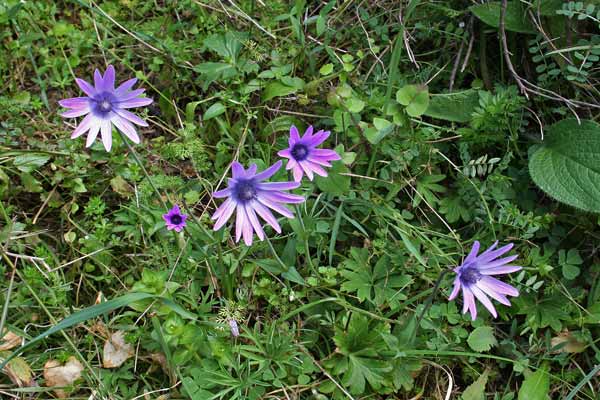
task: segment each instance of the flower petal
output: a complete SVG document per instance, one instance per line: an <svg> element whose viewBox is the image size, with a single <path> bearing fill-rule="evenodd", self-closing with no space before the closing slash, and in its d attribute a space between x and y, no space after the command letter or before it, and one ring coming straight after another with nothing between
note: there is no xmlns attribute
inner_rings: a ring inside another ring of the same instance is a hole
<svg viewBox="0 0 600 400"><path fill-rule="evenodd" d="M499 275L506 274L518 271L522 269L522 267L520 266L509 265L505 265L503 266L486 269L481 269L479 272L483 275Z"/></svg>
<svg viewBox="0 0 600 400"><path fill-rule="evenodd" d="M136 115L126 110L117 108L117 109L113 110L120 116L139 126L147 127L148 123Z"/></svg>
<svg viewBox="0 0 600 400"><path fill-rule="evenodd" d="M87 97L75 97L73 98L69 98L61 100L57 103L63 107L68 108L78 109L81 108L85 108L89 107L89 100L91 100Z"/></svg>
<svg viewBox="0 0 600 400"><path fill-rule="evenodd" d="M114 91L115 79L115 68L111 65L109 65L103 77L103 90L108 91Z"/></svg>
<svg viewBox="0 0 600 400"><path fill-rule="evenodd" d="M215 192L213 192L212 196L215 198L223 198L231 196L232 192L230 188L226 188Z"/></svg>
<svg viewBox="0 0 600 400"><path fill-rule="evenodd" d="M80 123L72 133L71 135L71 139L74 139L82 135L90 129L94 123L99 123L96 119L92 114L88 114Z"/></svg>
<svg viewBox="0 0 600 400"><path fill-rule="evenodd" d="M300 138L298 130L295 125L292 125L290 128L290 137L288 142L290 147L291 147L297 142L301 139Z"/></svg>
<svg viewBox="0 0 600 400"><path fill-rule="evenodd" d="M101 124L99 121L97 122L92 124L92 125L87 136L86 143L86 148L88 148L92 146L97 137L100 130Z"/></svg>
<svg viewBox="0 0 600 400"><path fill-rule="evenodd" d="M261 218L269 224L277 233L281 233L281 228L277 220L274 216L269 209L262 205L259 201L253 200L251 206Z"/></svg>
<svg viewBox="0 0 600 400"><path fill-rule="evenodd" d="M304 134L302 138L303 140L310 139L311 139L313 135L314 127L311 125L309 125Z"/></svg>
<svg viewBox="0 0 600 400"><path fill-rule="evenodd" d="M122 109L126 109L144 106L151 104L154 100L151 98L142 97L138 97L136 98L121 102L119 102L119 107Z"/></svg>
<svg viewBox="0 0 600 400"><path fill-rule="evenodd" d="M265 239L265 234L263 229L259 221L253 208L247 204L245 205L244 206L246 215L258 237L261 241Z"/></svg>
<svg viewBox="0 0 600 400"><path fill-rule="evenodd" d="M292 157L291 154L290 149L286 149L279 151L277 154L281 157L287 158L291 158Z"/></svg>
<svg viewBox="0 0 600 400"><path fill-rule="evenodd" d="M514 245L512 242L494 251L494 249L498 242L497 242L489 248L487 250L477 257L477 262L481 264L486 263L497 258L502 255L511 250Z"/></svg>
<svg viewBox="0 0 600 400"><path fill-rule="evenodd" d="M488 276L483 276L478 283L483 282L487 286L492 288L496 292L502 294L509 295L515 297L519 295L519 291L514 287L495 278Z"/></svg>
<svg viewBox="0 0 600 400"><path fill-rule="evenodd" d="M87 106L83 108L77 108L69 110L60 114L62 117L69 118L73 118L81 116L89 113L91 111L90 110L89 106Z"/></svg>
<svg viewBox="0 0 600 400"><path fill-rule="evenodd" d="M468 309L471 313L471 317L473 321L476 319L477 315L477 310L473 295L473 294L470 289L463 285L462 284L463 299L464 303L462 312L463 314L467 312Z"/></svg>
<svg viewBox="0 0 600 400"><path fill-rule="evenodd" d="M326 131L320 130L312 137L307 141L307 145L314 147L318 146L324 142L330 135L330 131Z"/></svg>
<svg viewBox="0 0 600 400"><path fill-rule="evenodd" d="M295 182L301 182L304 172L300 165L298 164L296 164L293 169L293 175Z"/></svg>
<svg viewBox="0 0 600 400"><path fill-rule="evenodd" d="M488 263L480 263L478 262L479 269L482 270L491 269L502 266L508 264L518 258L518 255L512 255L514 256L510 256L495 260Z"/></svg>
<svg viewBox="0 0 600 400"><path fill-rule="evenodd" d="M111 119L111 122L133 142L136 144L140 144L140 139L133 125L127 120L117 115Z"/></svg>
<svg viewBox="0 0 600 400"><path fill-rule="evenodd" d="M276 191L272 191L268 192L265 192L260 195L272 201L280 203L291 203L296 204L305 202L305 198L302 196L287 193Z"/></svg>
<svg viewBox="0 0 600 400"><path fill-rule="evenodd" d="M229 220L236 208L236 204L232 199L227 199L216 211L212 218L217 220L214 225L213 230L217 231Z"/></svg>
<svg viewBox="0 0 600 400"><path fill-rule="evenodd" d="M314 175L312 170L308 164L307 165L306 161L300 161L299 164L301 168L307 176L310 181L311 181L314 179Z"/></svg>
<svg viewBox="0 0 600 400"><path fill-rule="evenodd" d="M479 241L475 241L471 250L465 259L464 258L463 265L464 265L471 262L476 258L480 248L480 243Z"/></svg>
<svg viewBox="0 0 600 400"><path fill-rule="evenodd" d="M282 165L282 161L280 160L279 160L271 166L260 173L256 174L254 177L255 180L262 181L268 179L272 176L280 169Z"/></svg>
<svg viewBox="0 0 600 400"><path fill-rule="evenodd" d="M453 300L458 294L461 287L460 280L458 277L454 280L454 284L453 289L449 297L449 300Z"/></svg>
<svg viewBox="0 0 600 400"><path fill-rule="evenodd" d="M96 93L96 91L92 85L86 81L82 79L76 77L75 81L82 91L90 97L93 97Z"/></svg>
<svg viewBox="0 0 600 400"><path fill-rule="evenodd" d="M234 179L237 179L245 177L245 169L239 162L235 161L232 164L232 175Z"/></svg>
<svg viewBox="0 0 600 400"><path fill-rule="evenodd" d="M125 94L130 89L134 86L137 81L137 78L132 78L122 83L115 91L115 96L119 97Z"/></svg>
<svg viewBox="0 0 600 400"><path fill-rule="evenodd" d="M110 121L111 120L102 120L101 125L101 135L103 144L107 152L111 151L112 143L112 125Z"/></svg>
<svg viewBox="0 0 600 400"><path fill-rule="evenodd" d="M96 92L103 92L105 91L104 86L104 80L102 76L102 75L98 69L95 69L93 77L94 77L94 85Z"/></svg>
<svg viewBox="0 0 600 400"><path fill-rule="evenodd" d="M293 214L289 209L284 206L261 195L257 195L257 200L264 205L281 214L289 218L293 218Z"/></svg>
<svg viewBox="0 0 600 400"><path fill-rule="evenodd" d="M470 289L475 297L479 300L492 315L495 318L497 318L497 313L494 306L485 293L482 292L477 286L478 285L471 285Z"/></svg>
<svg viewBox="0 0 600 400"><path fill-rule="evenodd" d="M297 182L261 182L256 184L256 188L260 190L269 191L291 190L299 187L301 185Z"/></svg>

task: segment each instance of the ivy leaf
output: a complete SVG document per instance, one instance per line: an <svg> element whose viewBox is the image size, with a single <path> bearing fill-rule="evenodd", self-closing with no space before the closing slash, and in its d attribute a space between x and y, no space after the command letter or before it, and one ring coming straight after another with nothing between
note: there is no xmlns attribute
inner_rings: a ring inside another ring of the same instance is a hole
<svg viewBox="0 0 600 400"><path fill-rule="evenodd" d="M593 212L600 212L600 157L600 126L593 121L583 119L579 125L576 119L565 119L549 127L545 133L543 144L534 146L530 152L529 169L534 182L543 190L557 200L580 209Z"/></svg>
<svg viewBox="0 0 600 400"><path fill-rule="evenodd" d="M545 400L549 399L550 381L550 375L549 377L547 366L544 366L535 372L527 375L518 393L518 400Z"/></svg>
<svg viewBox="0 0 600 400"><path fill-rule="evenodd" d="M480 352L489 351L492 347L497 345L497 341L493 333L493 327L483 326L475 329L469 336L467 340L468 345L475 351Z"/></svg>

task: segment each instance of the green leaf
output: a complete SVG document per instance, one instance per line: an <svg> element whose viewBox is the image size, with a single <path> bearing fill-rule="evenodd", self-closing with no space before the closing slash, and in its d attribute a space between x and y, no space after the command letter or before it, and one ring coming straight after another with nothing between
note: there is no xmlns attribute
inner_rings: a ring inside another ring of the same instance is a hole
<svg viewBox="0 0 600 400"><path fill-rule="evenodd" d="M40 182L32 175L28 173L24 172L20 174L21 181L26 191L29 192L34 193L38 193L43 191L43 189Z"/></svg>
<svg viewBox="0 0 600 400"><path fill-rule="evenodd" d="M432 94L429 105L424 114L430 117L448 121L459 122L469 122L474 111L479 105L479 94L477 90L471 89L461 92L433 95Z"/></svg>
<svg viewBox="0 0 600 400"><path fill-rule="evenodd" d="M295 93L300 90L304 87L304 81L299 78L290 78L284 83L277 81L267 84L262 95L263 101L267 101L272 99L278 97L289 95Z"/></svg>
<svg viewBox="0 0 600 400"><path fill-rule="evenodd" d="M148 293L129 293L125 295L87 308L74 313L69 316L47 330L16 350L0 364L0 370L12 359L28 350L40 341L53 334L88 320L128 305L133 302L158 296Z"/></svg>
<svg viewBox="0 0 600 400"><path fill-rule="evenodd" d="M205 121L209 120L218 116L222 114L226 111L226 108L222 103L218 102L213 104L208 108L204 114L203 119Z"/></svg>
<svg viewBox="0 0 600 400"><path fill-rule="evenodd" d="M332 73L334 69L334 67L332 63L329 63L324 65L319 69L319 73L322 75L328 75Z"/></svg>
<svg viewBox="0 0 600 400"><path fill-rule="evenodd" d="M396 95L396 99L398 102L406 107L406 112L413 117L419 117L425 113L429 105L429 95L428 90L425 86L417 85L407 85L397 91Z"/></svg>
<svg viewBox="0 0 600 400"><path fill-rule="evenodd" d="M507 7L505 17L505 30L522 33L534 33L536 32L527 18L527 13L519 0L507 1ZM492 27L499 28L500 23L501 5L500 1L487 2L489 3L475 5L470 7L470 11L482 21Z"/></svg>
<svg viewBox="0 0 600 400"><path fill-rule="evenodd" d="M328 171L328 177L315 176L315 181L320 190L324 192L339 195L345 194L350 190L351 178L350 176L342 175L342 173L350 173L349 169L340 161L336 161Z"/></svg>
<svg viewBox="0 0 600 400"><path fill-rule="evenodd" d="M518 400L545 400L549 399L550 381L550 375L549 377L547 366L544 366L535 372L527 375L518 393Z"/></svg>
<svg viewBox="0 0 600 400"><path fill-rule="evenodd" d="M348 99L345 102L346 107L347 107L349 112L353 113L357 113L361 112L364 108L366 103L359 99L353 97Z"/></svg>
<svg viewBox="0 0 600 400"><path fill-rule="evenodd" d="M23 172L29 173L36 170L47 162L50 158L50 156L46 154L36 153L28 153L15 157L13 164L16 168Z"/></svg>
<svg viewBox="0 0 600 400"><path fill-rule="evenodd" d="M461 400L485 400L485 387L487 383L488 379L489 370L486 369L478 378L478 379L467 387L461 396Z"/></svg>
<svg viewBox="0 0 600 400"><path fill-rule="evenodd" d="M469 336L467 340L468 345L475 351L480 352L489 351L492 347L497 345L497 341L494 335L494 331L492 327L484 326L475 329Z"/></svg>
<svg viewBox="0 0 600 400"><path fill-rule="evenodd" d="M543 190L557 200L580 209L593 212L600 212L600 126L593 121L583 119L579 125L576 119L566 119L552 125L546 130L543 143L533 147L530 153L529 167L530 173L535 183Z"/></svg>
<svg viewBox="0 0 600 400"><path fill-rule="evenodd" d="M374 144L378 143L390 133L393 132L394 124L385 119L375 117L373 120L374 128L370 127L364 130L365 136L370 143Z"/></svg>

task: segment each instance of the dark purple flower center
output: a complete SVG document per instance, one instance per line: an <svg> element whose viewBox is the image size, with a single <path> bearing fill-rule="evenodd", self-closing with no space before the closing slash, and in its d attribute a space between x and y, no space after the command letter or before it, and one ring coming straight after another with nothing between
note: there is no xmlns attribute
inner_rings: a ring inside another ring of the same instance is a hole
<svg viewBox="0 0 600 400"><path fill-rule="evenodd" d="M257 193L255 181L251 180L239 180L235 186L234 191L235 198L240 202L244 203L249 201L255 198Z"/></svg>
<svg viewBox="0 0 600 400"><path fill-rule="evenodd" d="M478 270L477 268L473 267L469 267L462 269L460 272L460 277L461 283L468 285L470 285L474 284L481 279L482 275Z"/></svg>
<svg viewBox="0 0 600 400"><path fill-rule="evenodd" d="M94 96L91 100L92 104L91 105L93 112L98 116L102 117L106 115L113 110L113 104L117 101L115 97L112 93L107 92L103 92Z"/></svg>
<svg viewBox="0 0 600 400"><path fill-rule="evenodd" d="M178 225L182 223L183 221L183 219L181 215L177 214L174 214L170 216L170 220L173 225Z"/></svg>
<svg viewBox="0 0 600 400"><path fill-rule="evenodd" d="M300 161L302 161L306 159L308 155L309 151L308 147L305 145L300 143L296 143L293 147L291 151L291 154L295 160Z"/></svg>

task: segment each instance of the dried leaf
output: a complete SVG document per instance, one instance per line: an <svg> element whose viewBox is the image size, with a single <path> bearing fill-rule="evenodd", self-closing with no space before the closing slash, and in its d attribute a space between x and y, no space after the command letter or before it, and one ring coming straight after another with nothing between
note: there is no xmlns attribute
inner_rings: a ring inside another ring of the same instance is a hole
<svg viewBox="0 0 600 400"><path fill-rule="evenodd" d="M562 352L571 353L579 353L585 351L586 343L580 341L571 333L567 331L563 331L556 336L551 339L551 348L554 349L553 353L558 353ZM556 350L555 348L559 346L562 346Z"/></svg>
<svg viewBox="0 0 600 400"><path fill-rule="evenodd" d="M34 384L33 379L33 374L31 369L27 362L23 358L19 357L16 357L9 361L2 371L6 374L13 383L19 387L31 386ZM7 352L0 352L0 360L5 358L11 353Z"/></svg>
<svg viewBox="0 0 600 400"><path fill-rule="evenodd" d="M104 368L116 368L122 365L125 361L133 356L135 352L133 346L130 344L125 342L123 331L117 331L104 343L103 364Z"/></svg>
<svg viewBox="0 0 600 400"><path fill-rule="evenodd" d="M55 386L63 387L72 385L77 379L81 378L81 373L83 370L83 366L76 358L71 356L63 366L58 360L49 360L44 366L43 376L44 376L46 387L57 387ZM67 393L62 389L55 389L54 392L58 398L67 398Z"/></svg>
<svg viewBox="0 0 600 400"><path fill-rule="evenodd" d="M10 331L8 331L0 341L0 351L10 350L11 349L19 346L21 342L21 337Z"/></svg>

